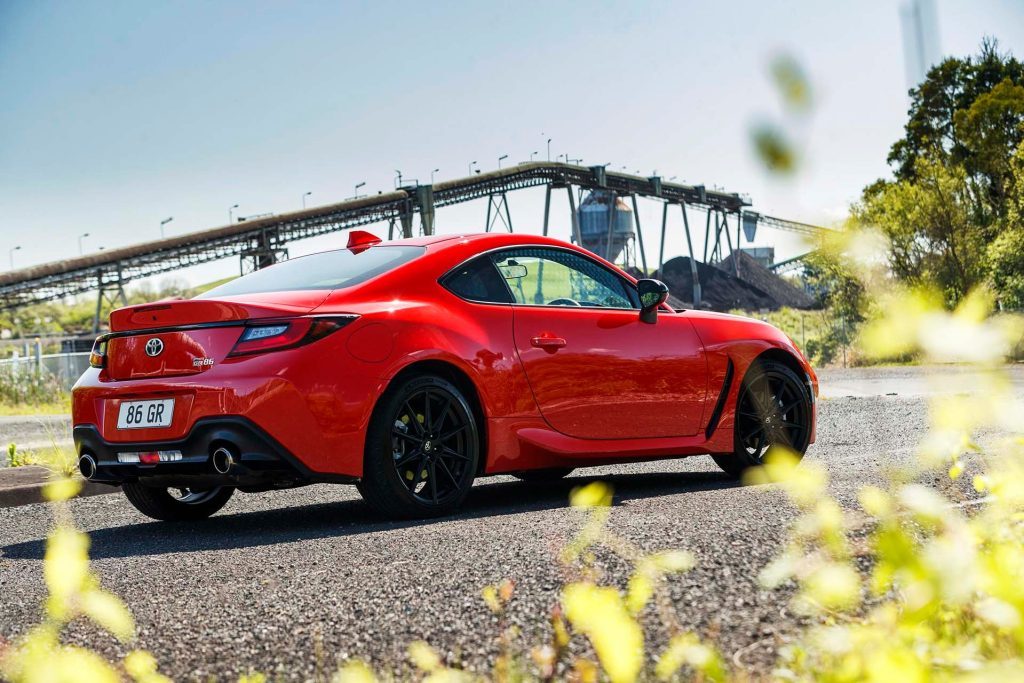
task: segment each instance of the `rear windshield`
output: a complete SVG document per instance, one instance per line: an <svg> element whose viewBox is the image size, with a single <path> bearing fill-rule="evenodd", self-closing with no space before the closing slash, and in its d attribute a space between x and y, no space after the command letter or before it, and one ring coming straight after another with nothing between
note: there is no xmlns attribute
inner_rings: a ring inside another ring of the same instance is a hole
<svg viewBox="0 0 1024 683"><path fill-rule="evenodd" d="M320 253L289 260L244 276L205 292L197 298L217 298L226 296L285 291L310 290L332 290L355 285L395 268L412 260L425 252L425 246L376 246L356 252L348 249Z"/></svg>

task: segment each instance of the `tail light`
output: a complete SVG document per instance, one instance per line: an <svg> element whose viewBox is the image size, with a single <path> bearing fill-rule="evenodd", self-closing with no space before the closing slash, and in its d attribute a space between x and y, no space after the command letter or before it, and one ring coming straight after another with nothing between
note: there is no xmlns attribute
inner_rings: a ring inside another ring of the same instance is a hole
<svg viewBox="0 0 1024 683"><path fill-rule="evenodd" d="M255 322L247 325L228 356L235 357L293 348L319 340L353 322L359 316L351 315L343 316L316 316Z"/></svg>
<svg viewBox="0 0 1024 683"><path fill-rule="evenodd" d="M104 335L95 340L89 356L89 363L92 368L103 368L106 364L107 339Z"/></svg>

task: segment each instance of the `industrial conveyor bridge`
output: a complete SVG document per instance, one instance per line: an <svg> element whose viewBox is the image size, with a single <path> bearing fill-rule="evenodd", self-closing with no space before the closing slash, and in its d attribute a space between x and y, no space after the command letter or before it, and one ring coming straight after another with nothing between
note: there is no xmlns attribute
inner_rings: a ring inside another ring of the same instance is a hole
<svg viewBox="0 0 1024 683"><path fill-rule="evenodd" d="M512 224L506 193L532 187L546 187L543 233L548 233L552 193L566 190L572 217L572 239L581 243L575 191L602 190L632 201L642 264L647 272L647 258L636 205L638 196L664 203L658 268L662 265L669 207L680 206L691 257L695 257L686 207L707 210L704 259L722 256L725 246L738 249L741 224L750 241L758 223L807 234L822 228L743 211L750 203L740 195L666 181L657 176L645 177L607 170L606 166L587 166L550 162L532 162L433 184L404 186L394 191L218 227L7 272L0 274L0 309L8 309L98 291L96 326L103 301L125 303L124 285L131 281L230 257L242 257L242 270L264 267L286 257L288 242L375 223L389 223L389 236L414 236L414 217L419 214L419 232L433 235L436 208L484 198L488 200L486 230L500 223L511 232ZM735 219L736 245L732 245L729 218ZM707 253L713 238L714 248Z"/></svg>

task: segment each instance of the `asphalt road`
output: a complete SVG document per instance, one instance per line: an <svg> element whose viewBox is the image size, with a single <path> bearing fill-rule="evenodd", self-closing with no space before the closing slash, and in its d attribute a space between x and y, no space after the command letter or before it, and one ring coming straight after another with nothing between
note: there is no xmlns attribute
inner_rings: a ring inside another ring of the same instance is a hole
<svg viewBox="0 0 1024 683"><path fill-rule="evenodd" d="M647 550L687 548L697 556L697 568L668 581L667 589L679 623L715 639L728 657L753 670L767 672L777 647L800 626L787 609L788 592L761 590L755 575L776 554L792 511L781 492L769 486L743 487L725 479L708 457L579 471L563 484L538 487L502 477L480 480L459 516L430 522L396 523L376 519L349 486L319 486L266 494L238 495L215 517L200 524L159 524L142 517L118 494L74 501L74 519L91 535L94 566L105 586L123 597L136 615L140 631L138 645L154 652L164 671L181 680L232 677L253 669L300 681L346 657L363 657L387 668L404 665L406 644L418 638L433 643L449 658L479 671L498 652L499 624L478 598L482 586L509 578L517 584L509 619L523 628L522 643L535 644L546 632L546 617L568 572L557 560L558 550L579 528L583 513L566 506L570 487L597 478L613 483L616 493L609 529ZM967 374L927 367L823 372L818 441L806 456L826 464L835 496L852 508L859 485L881 482L886 468L912 459L914 446L926 428L926 395L969 387ZM43 589L41 562L50 515L45 505L0 510L0 637L15 637L38 619ZM83 623L71 629L72 641L86 642L115 657L128 649ZM608 580L624 585L629 565L608 553L599 553L598 562ZM932 482L959 498L970 499L970 463L962 488L937 478ZM665 632L651 613L648 622L655 650L664 642ZM1015 368L1014 387L1024 396L1024 368Z"/></svg>

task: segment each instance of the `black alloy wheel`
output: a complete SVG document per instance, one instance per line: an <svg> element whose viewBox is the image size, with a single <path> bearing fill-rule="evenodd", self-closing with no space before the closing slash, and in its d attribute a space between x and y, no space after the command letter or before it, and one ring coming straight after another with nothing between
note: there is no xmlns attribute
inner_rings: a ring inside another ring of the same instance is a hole
<svg viewBox="0 0 1024 683"><path fill-rule="evenodd" d="M232 496L235 489L229 486L216 487L205 489L151 487L142 482L127 482L122 485L123 492L134 507L142 513L154 519L165 521L193 521L207 518L222 508Z"/></svg>
<svg viewBox="0 0 1024 683"><path fill-rule="evenodd" d="M364 463L364 476L358 487L366 501L387 516L403 518L443 515L453 510L466 498L476 475L480 452L479 433L473 411L458 387L437 376L420 376L404 382L386 393L374 414L367 437L367 448Z"/></svg>
<svg viewBox="0 0 1024 683"><path fill-rule="evenodd" d="M724 471L735 477L740 477L745 469L763 464L765 456L772 446L784 447L802 457L809 445L813 407L809 388L794 371L784 364L772 361L759 361L749 369L741 386L736 408L734 434L734 452L730 454L717 454L712 457Z"/></svg>

